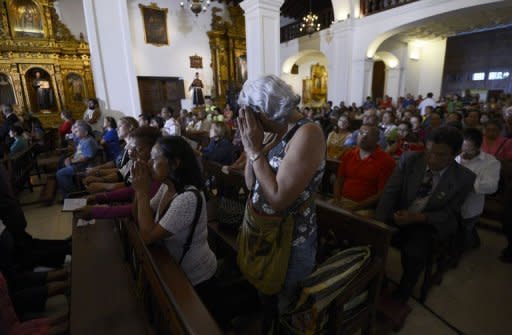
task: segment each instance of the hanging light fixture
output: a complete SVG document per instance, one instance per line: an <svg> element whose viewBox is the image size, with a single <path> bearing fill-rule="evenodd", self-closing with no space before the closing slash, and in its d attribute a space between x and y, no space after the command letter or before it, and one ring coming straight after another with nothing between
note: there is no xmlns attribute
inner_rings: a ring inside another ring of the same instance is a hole
<svg viewBox="0 0 512 335"><path fill-rule="evenodd" d="M210 0L186 0L187 3L192 12L197 16L202 11L206 11L210 4ZM181 1L183 2L180 2L180 5L183 9L185 6L185 2Z"/></svg>
<svg viewBox="0 0 512 335"><path fill-rule="evenodd" d="M312 9L311 0L309 0L309 5L310 9L308 14L307 15L303 17L302 22L300 26L300 32L306 31L305 32L309 35L310 35L315 32L320 30L320 23L318 23L318 16L315 14L313 14Z"/></svg>

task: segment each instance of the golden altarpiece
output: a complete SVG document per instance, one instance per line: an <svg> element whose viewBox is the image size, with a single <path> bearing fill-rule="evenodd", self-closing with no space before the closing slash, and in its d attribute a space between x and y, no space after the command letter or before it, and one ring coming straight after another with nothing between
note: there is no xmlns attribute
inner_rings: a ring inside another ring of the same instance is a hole
<svg viewBox="0 0 512 335"><path fill-rule="evenodd" d="M10 103L14 105L16 112L20 114L31 112L41 119L45 126L56 126L60 124L60 111L64 108L70 109L75 117L82 118L81 114L85 109L85 98L94 96L94 89L90 61L89 47L81 35L79 39L75 38L67 27L60 21L54 6L54 0L0 0L0 103Z"/></svg>
<svg viewBox="0 0 512 335"><path fill-rule="evenodd" d="M212 8L212 22L211 26L212 30L208 32L211 53L213 77L213 86L211 92L214 103L218 106L223 106L227 100L235 99L247 77L247 59L245 29L245 20L243 10L238 6L227 6L230 16L231 22L224 21L221 15L218 14L223 10L216 8Z"/></svg>

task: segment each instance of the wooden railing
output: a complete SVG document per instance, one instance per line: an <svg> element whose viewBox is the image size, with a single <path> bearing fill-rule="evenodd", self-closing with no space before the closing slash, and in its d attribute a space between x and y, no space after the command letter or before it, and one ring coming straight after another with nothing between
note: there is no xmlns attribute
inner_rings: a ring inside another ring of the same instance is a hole
<svg viewBox="0 0 512 335"><path fill-rule="evenodd" d="M308 33L304 31L300 32L300 27L302 20L295 22L285 26L281 27L281 35L280 39L281 43L285 42L307 35ZM331 24L334 19L334 13L332 7L331 7L315 14L318 16L318 23L320 23L320 30L322 30L330 27Z"/></svg>
<svg viewBox="0 0 512 335"><path fill-rule="evenodd" d="M394 8L407 4L414 2L419 0L360 0L361 15L365 16L373 14Z"/></svg>

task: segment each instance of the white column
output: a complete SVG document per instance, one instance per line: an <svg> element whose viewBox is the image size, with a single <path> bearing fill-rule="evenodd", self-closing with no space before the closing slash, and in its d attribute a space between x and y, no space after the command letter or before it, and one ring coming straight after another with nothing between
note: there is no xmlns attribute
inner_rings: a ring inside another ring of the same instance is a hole
<svg viewBox="0 0 512 335"><path fill-rule="evenodd" d="M86 25L91 55L91 59L96 95L104 112L109 115L119 116L123 115L136 116L140 114L140 100L132 55L132 47L128 15L127 0L83 0Z"/></svg>
<svg viewBox="0 0 512 335"><path fill-rule="evenodd" d="M280 8L285 0L245 0L239 4L245 13L246 40L247 54L248 79L255 79L263 75L272 74L279 76L281 74L280 63Z"/></svg>
<svg viewBox="0 0 512 335"><path fill-rule="evenodd" d="M351 61L351 67L350 65L351 73L351 83L350 88L349 99L352 104L354 102L358 105L362 104L366 96L371 95L371 89L373 73L373 60L365 57L360 58L353 58Z"/></svg>
<svg viewBox="0 0 512 335"><path fill-rule="evenodd" d="M343 101L344 101L346 105L350 105L352 101L349 100L349 96L351 80L351 67L353 32L353 28L350 20L333 23L331 27L333 35L333 44L332 53L327 55L328 56L332 71L329 75L328 88L329 86L329 94L328 98L336 105Z"/></svg>

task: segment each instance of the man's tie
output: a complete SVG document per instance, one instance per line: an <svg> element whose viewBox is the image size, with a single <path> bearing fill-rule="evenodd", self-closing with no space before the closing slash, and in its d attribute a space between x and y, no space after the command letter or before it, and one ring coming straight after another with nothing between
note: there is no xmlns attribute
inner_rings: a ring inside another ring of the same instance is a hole
<svg viewBox="0 0 512 335"><path fill-rule="evenodd" d="M433 178L435 173L432 170L428 169L425 173L424 177L416 195L417 198L424 198L428 196L432 193L433 185Z"/></svg>

